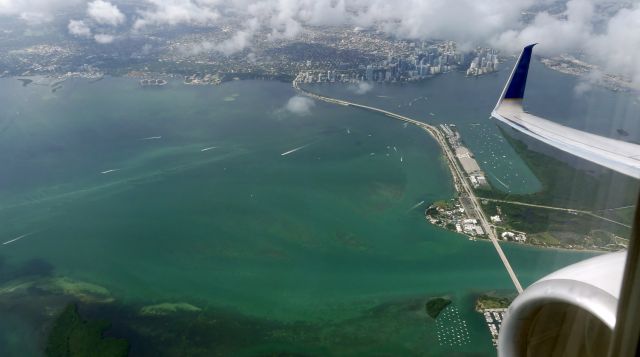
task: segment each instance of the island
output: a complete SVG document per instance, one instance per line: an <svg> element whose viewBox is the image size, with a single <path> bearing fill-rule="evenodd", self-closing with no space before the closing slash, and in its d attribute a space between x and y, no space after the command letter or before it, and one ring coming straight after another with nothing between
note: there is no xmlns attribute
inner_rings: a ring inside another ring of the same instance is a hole
<svg viewBox="0 0 640 357"><path fill-rule="evenodd" d="M512 294L508 295L503 295L492 293L487 293L479 296L476 301L475 310L480 313L482 313L492 337L492 342L494 346L497 346L498 338L501 325L508 307L516 296Z"/></svg>
<svg viewBox="0 0 640 357"><path fill-rule="evenodd" d="M435 320L440 313L449 305L453 302L449 299L444 297L437 297L431 299L425 304L425 308L428 315Z"/></svg>
<svg viewBox="0 0 640 357"><path fill-rule="evenodd" d="M433 201L425 211L425 218L432 224L464 235L473 240L489 238L493 234L498 240L544 247L550 247L576 250L615 251L627 248L633 214L633 200L619 200L618 207L602 207L594 202L592 196L581 197L567 196L573 192L592 192L610 180L607 175L577 174L575 168L565 162L530 149L522 142L510 136L508 132L502 130L503 135L543 184L542 190L532 194L516 194L501 191L489 184L470 150L463 146L461 137L455 126L443 124L440 129L447 139L446 144L457 156L452 164L461 168L466 182L470 184L468 192L473 191L478 205L477 210L483 213L478 215L471 195L459 190L453 199ZM627 178L620 177L621 187L634 187ZM562 180L561 177L571 177L573 180ZM635 197L634 192L629 192L629 197ZM483 216L488 219L482 223Z"/></svg>
<svg viewBox="0 0 640 357"><path fill-rule="evenodd" d="M77 305L72 303L66 306L58 318L55 320L47 342L46 351L46 356L105 356L114 357L127 356L129 351L129 342L124 339L119 339L111 337L103 337L103 332L111 325L106 321L83 320L78 311Z"/></svg>
<svg viewBox="0 0 640 357"><path fill-rule="evenodd" d="M514 296L502 296L490 294L483 294L478 297L476 301L475 310L479 312L483 312L488 309L506 309L510 305L514 298Z"/></svg>

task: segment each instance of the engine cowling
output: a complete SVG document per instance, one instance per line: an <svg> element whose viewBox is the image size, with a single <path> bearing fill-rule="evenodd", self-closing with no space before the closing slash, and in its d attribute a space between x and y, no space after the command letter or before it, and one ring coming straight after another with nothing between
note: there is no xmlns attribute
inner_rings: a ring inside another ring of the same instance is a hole
<svg viewBox="0 0 640 357"><path fill-rule="evenodd" d="M520 356L535 357L539 356L590 357L606 357L612 333L616 323L616 313L626 256L626 252L617 252L591 258L556 271L534 283L515 299L508 309L500 331L498 345L498 355L502 357L515 357Z"/></svg>

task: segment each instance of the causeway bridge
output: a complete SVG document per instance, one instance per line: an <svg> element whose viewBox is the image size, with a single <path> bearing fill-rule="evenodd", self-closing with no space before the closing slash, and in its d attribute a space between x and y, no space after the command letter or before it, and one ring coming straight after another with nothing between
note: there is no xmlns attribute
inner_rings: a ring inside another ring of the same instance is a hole
<svg viewBox="0 0 640 357"><path fill-rule="evenodd" d="M399 114L393 113L383 109L319 95L301 88L298 83L298 76L292 83L294 89L303 94L314 99L338 105L354 107L382 114L391 118L403 121L416 126L424 130L434 138L441 147L446 158L453 177L455 187L458 193L469 198L472 203L475 215L493 244L511 279L518 293L522 293L523 289L504 252L499 244L496 232L490 224L480 205L480 203L469 183L466 179L460 167L452 150L447 143L445 138L441 131L434 126L425 123Z"/></svg>

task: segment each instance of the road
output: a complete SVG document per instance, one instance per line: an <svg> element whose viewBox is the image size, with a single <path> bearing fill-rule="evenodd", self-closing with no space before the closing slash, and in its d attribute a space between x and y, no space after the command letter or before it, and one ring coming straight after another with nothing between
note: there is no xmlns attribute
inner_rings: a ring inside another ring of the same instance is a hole
<svg viewBox="0 0 640 357"><path fill-rule="evenodd" d="M459 193L466 196L471 200L475 215L494 246L510 277L518 293L522 293L523 289L507 258L498 242L497 234L490 225L470 184L465 178L453 152L447 143L445 138L441 132L435 127L425 123L394 113L378 108L359 104L346 101L323 96L307 91L299 87L298 82L298 78L295 78L292 84L297 91L312 98L326 102L339 105L355 107L383 114L389 117L409 123L419 127L427 132L438 142L444 153L451 171L454 182L454 186Z"/></svg>

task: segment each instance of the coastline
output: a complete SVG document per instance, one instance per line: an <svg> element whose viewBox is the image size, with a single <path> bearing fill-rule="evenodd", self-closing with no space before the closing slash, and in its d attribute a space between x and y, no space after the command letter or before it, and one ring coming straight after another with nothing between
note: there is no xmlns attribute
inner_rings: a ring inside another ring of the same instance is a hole
<svg viewBox="0 0 640 357"><path fill-rule="evenodd" d="M501 241L500 243L505 245L532 248L543 250L554 250L568 252L586 253L593 254L601 254L612 253L609 251L588 249L573 249L561 247L547 246L525 243L520 243L512 241ZM485 239L475 239L475 241L489 242L489 240Z"/></svg>
<svg viewBox="0 0 640 357"><path fill-rule="evenodd" d="M572 252L594 254L603 254L610 253L610 251L589 249L574 249L561 247L549 246L545 246L527 243L522 243L511 241L500 241L500 244L510 246L515 246L522 247L533 248L541 250L554 250L568 252ZM491 243L490 239L484 238L479 238L466 234L457 232L438 226L440 229L454 233L459 236L469 238L467 239L471 241L478 242Z"/></svg>

